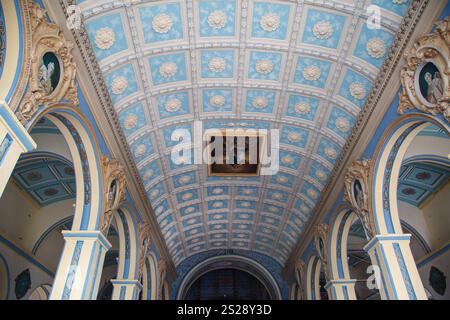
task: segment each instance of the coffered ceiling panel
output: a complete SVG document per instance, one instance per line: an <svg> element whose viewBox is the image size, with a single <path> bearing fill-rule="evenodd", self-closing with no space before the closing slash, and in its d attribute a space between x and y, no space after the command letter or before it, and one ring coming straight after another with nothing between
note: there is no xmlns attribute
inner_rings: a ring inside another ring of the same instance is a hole
<svg viewBox="0 0 450 320"><path fill-rule="evenodd" d="M87 0L79 2L89 36L132 153L175 264L200 251L222 248L248 249L268 254L283 263L300 237L334 165L364 103L410 1L395 0L351 1L315 1L311 0L283 1L211 0L159 1L121 0L114 1ZM177 142L171 140L172 130L182 128L193 134L193 122L202 119L204 128L255 128L280 130L280 170L275 176L243 177L226 177L208 176L206 165L178 165L171 161L170 150ZM366 23L368 16L366 9L370 5L378 6L382 16L378 28Z"/></svg>

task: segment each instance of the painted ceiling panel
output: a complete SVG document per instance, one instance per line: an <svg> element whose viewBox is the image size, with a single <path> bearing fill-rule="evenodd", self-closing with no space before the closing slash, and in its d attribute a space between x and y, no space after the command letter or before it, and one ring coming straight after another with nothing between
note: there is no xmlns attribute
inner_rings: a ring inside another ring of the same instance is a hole
<svg viewBox="0 0 450 320"><path fill-rule="evenodd" d="M197 0L143 1L116 0L112 3L88 0L79 2L88 32L121 124L156 216L176 265L199 251L215 249L247 249L269 254L281 263L285 261L309 220L336 161L364 103L410 1L316 1ZM201 121L204 128L280 129L280 169L276 175L243 178L208 176L206 166L191 164L192 154L186 157L186 163L175 163L171 158L171 148L193 133L194 121ZM378 5L382 14L382 25L374 29L366 26L366 9L371 4ZM175 129L182 129L174 142L172 135Z"/></svg>

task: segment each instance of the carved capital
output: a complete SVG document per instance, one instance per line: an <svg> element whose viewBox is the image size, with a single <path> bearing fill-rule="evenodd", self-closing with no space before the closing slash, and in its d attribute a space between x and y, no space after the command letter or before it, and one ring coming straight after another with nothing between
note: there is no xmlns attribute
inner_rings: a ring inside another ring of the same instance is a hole
<svg viewBox="0 0 450 320"><path fill-rule="evenodd" d="M63 100L68 101L74 106L78 105L77 87L75 82L76 72L76 66L72 54L73 44L64 37L63 33L56 24L48 23L45 18L45 11L37 4L33 1L29 0L28 4L32 29L31 70L27 91L22 101L16 114L19 120L25 125L34 117L40 107L48 107L58 103Z"/></svg>
<svg viewBox="0 0 450 320"><path fill-rule="evenodd" d="M325 274L326 279L329 279L328 274L328 263L327 259L328 255L328 246L329 230L329 226L326 224L320 224L315 226L314 233L315 247L318 255L321 261L323 270Z"/></svg>
<svg viewBox="0 0 450 320"><path fill-rule="evenodd" d="M107 235L110 225L114 210L118 209L125 198L126 182L123 167L119 161L115 159L110 159L102 155L101 160L101 165L103 180L103 192L104 198L103 200L104 212L101 218L100 225L100 230L103 234Z"/></svg>
<svg viewBox="0 0 450 320"><path fill-rule="evenodd" d="M434 115L442 114L448 122L450 118L450 110L449 110L450 98L450 17L446 17L445 19L437 23L436 32L422 36L415 43L413 47L404 54L406 64L401 71L401 82L403 87L398 108L398 112L401 114L405 113L408 109L416 109L420 111Z"/></svg>
<svg viewBox="0 0 450 320"><path fill-rule="evenodd" d="M361 161L354 161L347 169L344 179L345 190L344 191L344 198L351 206L353 210L363 224L367 237L372 238L375 234L375 230L373 218L370 212L371 188L370 177L370 173L372 162L370 159L365 159Z"/></svg>
<svg viewBox="0 0 450 320"><path fill-rule="evenodd" d="M302 260L298 260L295 265L295 275L297 283L299 287L300 293L300 299L303 300L305 296L304 295L304 283L306 266L305 262Z"/></svg>
<svg viewBox="0 0 450 320"><path fill-rule="evenodd" d="M138 229L138 243L139 247L138 252L138 270L137 279L140 279L143 273L143 271L145 263L145 259L147 258L147 254L150 247L151 241L151 227L149 224L145 223L140 223Z"/></svg>

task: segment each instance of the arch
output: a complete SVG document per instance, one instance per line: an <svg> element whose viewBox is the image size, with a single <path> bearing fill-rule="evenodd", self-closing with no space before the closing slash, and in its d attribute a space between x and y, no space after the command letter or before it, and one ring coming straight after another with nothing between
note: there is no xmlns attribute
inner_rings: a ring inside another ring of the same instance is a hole
<svg viewBox="0 0 450 320"><path fill-rule="evenodd" d="M294 283L291 285L290 292L290 300L301 300L301 295L300 290L301 290L300 286L296 283Z"/></svg>
<svg viewBox="0 0 450 320"><path fill-rule="evenodd" d="M142 278L143 294L142 296L143 300L156 300L157 298L158 279L157 274L157 260L155 254L152 252L150 252L146 260L145 265L143 272Z"/></svg>
<svg viewBox="0 0 450 320"><path fill-rule="evenodd" d="M317 256L313 255L308 259L306 275L306 288L307 300L320 300L320 287L319 283L320 279L321 264L320 260Z"/></svg>
<svg viewBox="0 0 450 320"><path fill-rule="evenodd" d="M399 177L400 168L405 154L410 144L420 131L431 123L441 128L448 134L450 134L450 127L442 118L430 116L423 114L410 114L401 117L393 122L387 129L378 144L374 154L374 164L371 169L370 175L372 178L372 190L381 190L381 192L373 192L371 202L371 212L373 213L376 231L377 235L396 234L403 234L402 230L398 210L397 188Z"/></svg>
<svg viewBox="0 0 450 320"><path fill-rule="evenodd" d="M328 262L331 279L335 280L342 279L350 279L350 275L347 257L347 242L350 228L354 220L358 218L351 208L341 204L336 210L336 215L331 227L329 242L329 253Z"/></svg>
<svg viewBox="0 0 450 320"><path fill-rule="evenodd" d="M34 289L28 298L28 300L48 300L50 295L52 286L48 284L43 284Z"/></svg>
<svg viewBox="0 0 450 320"><path fill-rule="evenodd" d="M119 257L117 279L134 279L137 277L138 269L138 246L137 223L132 213L132 210L129 205L124 205L114 212L114 217L116 222L117 230L119 237Z"/></svg>
<svg viewBox="0 0 450 320"><path fill-rule="evenodd" d="M189 271L184 278L181 283L176 296L177 300L181 300L184 298L190 287L197 279L208 272L215 270L222 269L226 266L227 269L235 269L248 272L257 278L266 288L273 299L280 300L281 298L281 293L277 283L269 271L260 264L246 257L235 255L228 255L226 256L218 256L209 258L198 264ZM168 296L168 287L167 283L162 287L166 287L167 292L166 295L166 299Z"/></svg>
<svg viewBox="0 0 450 320"><path fill-rule="evenodd" d="M0 300L7 300L9 295L10 285L10 275L8 265L6 259L0 253Z"/></svg>
<svg viewBox="0 0 450 320"><path fill-rule="evenodd" d="M27 61L31 45L31 36L29 22L29 15L25 1L17 0L0 0L0 24L3 24L4 42L5 40L3 62L0 58L0 101L4 101L8 103L12 110L16 108L25 90L29 77L29 67L30 61Z"/></svg>
<svg viewBox="0 0 450 320"><path fill-rule="evenodd" d="M101 174L99 161L100 157L99 145L92 127L89 122L81 112L76 108L65 105L58 105L41 110L29 125L27 130L30 132L39 119L45 116L50 121L56 126L63 136L67 144L74 167L76 183L76 201L73 225L71 230L98 230L103 203Z"/></svg>

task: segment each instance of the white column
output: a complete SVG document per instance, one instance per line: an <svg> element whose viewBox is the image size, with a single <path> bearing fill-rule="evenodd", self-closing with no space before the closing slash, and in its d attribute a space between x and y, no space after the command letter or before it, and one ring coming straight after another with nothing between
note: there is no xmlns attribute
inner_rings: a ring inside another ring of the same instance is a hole
<svg viewBox="0 0 450 320"><path fill-rule="evenodd" d="M136 280L120 279L113 279L111 281L114 287L113 291L112 300L138 300L139 293L142 289L142 286L140 282Z"/></svg>
<svg viewBox="0 0 450 320"><path fill-rule="evenodd" d="M356 300L355 287L356 279L340 279L338 280L331 280L325 285L325 289L326 289L331 300Z"/></svg>
<svg viewBox="0 0 450 320"><path fill-rule="evenodd" d="M379 267L380 275L378 283L381 298L387 300L426 300L427 297L409 246L411 235L405 234L390 234L388 235L376 235L364 248L369 254L373 263Z"/></svg>
<svg viewBox="0 0 450 320"><path fill-rule="evenodd" d="M21 124L5 102L0 102L0 178L0 196L1 196L19 158L22 153L28 152L36 148L36 144L22 124Z"/></svg>
<svg viewBox="0 0 450 320"><path fill-rule="evenodd" d="M63 231L63 235L65 240L65 244L54 282L50 300L93 300L97 299L97 294L105 257L105 253L110 249L111 245L100 231Z"/></svg>

